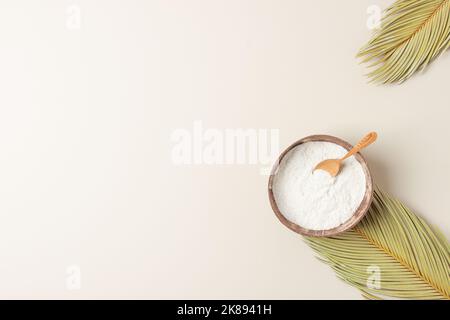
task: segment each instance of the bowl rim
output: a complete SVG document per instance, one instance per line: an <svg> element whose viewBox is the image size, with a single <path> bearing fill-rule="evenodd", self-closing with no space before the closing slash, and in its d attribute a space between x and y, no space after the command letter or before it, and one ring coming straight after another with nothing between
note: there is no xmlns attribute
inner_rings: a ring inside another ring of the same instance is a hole
<svg viewBox="0 0 450 320"><path fill-rule="evenodd" d="M340 225L334 228L326 230L313 230L302 227L288 220L280 211L276 203L272 188L274 178L284 157L293 149L299 145L307 142L318 141L329 142L337 144L343 147L347 150L350 150L353 146L349 143L337 137L323 134L317 134L308 136L296 141L286 148L279 156L275 162L270 173L268 184L268 190L269 200L273 211L282 224L291 230L304 236L321 237L333 236L345 231L355 226L364 216L367 212L373 200L373 182L371 173L366 160L359 152L354 155L357 160L362 166L366 180L366 190L362 201L357 209L347 221Z"/></svg>

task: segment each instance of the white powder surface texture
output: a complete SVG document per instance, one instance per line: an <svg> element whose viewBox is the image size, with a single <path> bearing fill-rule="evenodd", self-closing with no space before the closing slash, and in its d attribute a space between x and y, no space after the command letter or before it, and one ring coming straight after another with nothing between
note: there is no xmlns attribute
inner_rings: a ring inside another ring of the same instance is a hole
<svg viewBox="0 0 450 320"><path fill-rule="evenodd" d="M335 177L322 170L313 170L318 163L326 159L337 159L343 157L348 151L341 146L330 142L313 142L300 144L288 152L283 158L274 177L272 188L276 204L283 215L293 223L310 230L328 230L336 227L347 221L355 212L363 200L366 188L366 179L362 166L353 156L345 160L342 164L340 173Z"/></svg>

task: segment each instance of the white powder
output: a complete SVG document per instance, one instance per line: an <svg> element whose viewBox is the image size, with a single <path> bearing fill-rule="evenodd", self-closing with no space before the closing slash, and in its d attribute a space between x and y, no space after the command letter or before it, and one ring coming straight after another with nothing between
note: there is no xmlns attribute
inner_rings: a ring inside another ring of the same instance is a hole
<svg viewBox="0 0 450 320"><path fill-rule="evenodd" d="M336 144L328 142L307 142L297 146L288 152L282 160L274 178L272 188L276 204L283 215L292 222L307 229L314 230L326 230L334 228L347 221L354 213L362 201L365 193L366 183L365 175L362 166L353 156L345 160L342 164L340 173L335 177L330 176L327 172L320 170L313 171L314 167L320 162L326 159L337 159L342 157L347 153L346 149Z"/></svg>

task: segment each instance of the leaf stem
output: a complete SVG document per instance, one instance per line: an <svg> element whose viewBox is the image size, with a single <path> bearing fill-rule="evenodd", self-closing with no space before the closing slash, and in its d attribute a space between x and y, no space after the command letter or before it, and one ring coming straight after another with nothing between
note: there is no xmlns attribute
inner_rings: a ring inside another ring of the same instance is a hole
<svg viewBox="0 0 450 320"><path fill-rule="evenodd" d="M442 295L445 299L450 300L450 296L440 288L436 285L433 282L422 275L402 259L389 250L379 243L369 237L362 231L357 227L354 227L353 230L370 243L387 254L388 255L392 257L396 260L403 266L421 279L431 287Z"/></svg>

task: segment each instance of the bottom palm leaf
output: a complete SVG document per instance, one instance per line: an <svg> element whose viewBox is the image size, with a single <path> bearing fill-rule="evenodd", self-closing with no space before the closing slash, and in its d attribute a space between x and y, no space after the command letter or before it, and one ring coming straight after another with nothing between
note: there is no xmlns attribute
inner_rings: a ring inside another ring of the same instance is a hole
<svg viewBox="0 0 450 320"><path fill-rule="evenodd" d="M417 299L450 299L450 246L448 242L438 231L433 229L400 202L379 190L375 190L374 200L366 216L357 226L350 230L335 236L326 238L304 237L305 241L315 250L321 260L329 265L341 279L360 290L364 297L371 299L378 299L386 297Z"/></svg>

